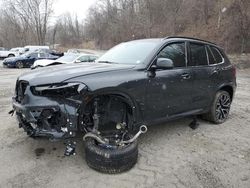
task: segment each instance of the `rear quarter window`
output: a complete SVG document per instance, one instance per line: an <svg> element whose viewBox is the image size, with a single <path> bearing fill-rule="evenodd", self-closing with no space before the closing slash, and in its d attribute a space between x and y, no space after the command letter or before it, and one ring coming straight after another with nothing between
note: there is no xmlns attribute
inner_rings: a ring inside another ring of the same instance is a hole
<svg viewBox="0 0 250 188"><path fill-rule="evenodd" d="M223 62L223 59L221 54L217 48L213 47L210 46L211 51L214 59L215 59L216 64Z"/></svg>

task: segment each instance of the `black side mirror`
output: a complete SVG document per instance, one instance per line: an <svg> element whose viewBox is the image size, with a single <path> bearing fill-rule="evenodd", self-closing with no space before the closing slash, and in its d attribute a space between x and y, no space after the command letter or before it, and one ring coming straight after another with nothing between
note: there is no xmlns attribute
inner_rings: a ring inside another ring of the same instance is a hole
<svg viewBox="0 0 250 188"><path fill-rule="evenodd" d="M156 67L162 69L172 69L174 66L173 61L171 59L165 58L158 58L156 63Z"/></svg>

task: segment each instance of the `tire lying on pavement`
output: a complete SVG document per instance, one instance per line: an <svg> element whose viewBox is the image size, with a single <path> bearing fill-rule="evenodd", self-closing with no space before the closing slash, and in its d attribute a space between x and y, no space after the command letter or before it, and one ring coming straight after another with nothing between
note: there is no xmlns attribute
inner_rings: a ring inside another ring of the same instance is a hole
<svg viewBox="0 0 250 188"><path fill-rule="evenodd" d="M90 167L100 172L112 174L119 173L126 171L130 169L136 164L138 156L138 145L137 141L127 145L118 147L114 149L115 148L109 148L99 144L92 138L86 138L85 143L85 149L86 161L89 167Z"/></svg>

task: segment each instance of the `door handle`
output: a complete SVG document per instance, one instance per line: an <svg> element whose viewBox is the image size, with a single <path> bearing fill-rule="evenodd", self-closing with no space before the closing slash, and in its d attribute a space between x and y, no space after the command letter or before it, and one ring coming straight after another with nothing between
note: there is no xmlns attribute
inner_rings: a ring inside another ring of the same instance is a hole
<svg viewBox="0 0 250 188"><path fill-rule="evenodd" d="M184 73L181 75L182 79L190 79L191 77L189 73Z"/></svg>
<svg viewBox="0 0 250 188"><path fill-rule="evenodd" d="M218 74L220 70L220 69L217 68L212 71L212 76L214 74Z"/></svg>

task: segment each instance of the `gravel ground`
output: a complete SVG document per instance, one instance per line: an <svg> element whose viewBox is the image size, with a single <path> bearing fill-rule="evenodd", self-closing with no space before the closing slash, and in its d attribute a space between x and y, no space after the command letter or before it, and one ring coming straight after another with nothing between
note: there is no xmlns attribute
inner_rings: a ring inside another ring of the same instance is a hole
<svg viewBox="0 0 250 188"><path fill-rule="evenodd" d="M0 74L0 152L0 187L71 187L130 187L176 187L180 188L185 187L223 188L238 187L250 188L250 77L250 69L239 70L237 74L238 87L235 99L233 103L230 117L228 121L221 125L215 125L200 120L200 126L195 130L191 130L188 126L192 119L184 119L152 127L149 127L148 133L140 137L139 142L139 157L138 162L135 167L128 172L116 175L108 175L99 173L89 168L84 159L83 143L80 142L82 138L78 138L78 144L77 151L78 155L70 157L63 157L64 147L63 142L51 142L45 139L33 139L26 136L22 129L19 129L15 118L8 115L8 111L11 110L11 98L17 75L30 70L7 69L0 67Z"/></svg>

